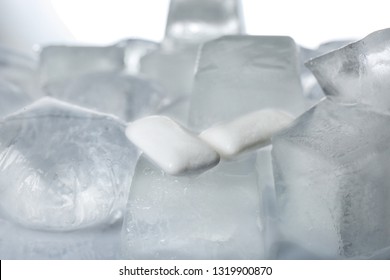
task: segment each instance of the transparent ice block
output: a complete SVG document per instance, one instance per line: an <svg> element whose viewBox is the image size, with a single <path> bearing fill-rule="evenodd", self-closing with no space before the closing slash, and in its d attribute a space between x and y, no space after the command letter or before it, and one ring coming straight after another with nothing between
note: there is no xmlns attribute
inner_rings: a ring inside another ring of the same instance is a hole
<svg viewBox="0 0 390 280"><path fill-rule="evenodd" d="M2 120L0 126L0 212L9 219L26 227L45 230L67 231L109 223L120 218L126 202L138 153L136 149L127 139L124 132L125 124L112 116L104 115L49 98L44 98Z"/></svg>

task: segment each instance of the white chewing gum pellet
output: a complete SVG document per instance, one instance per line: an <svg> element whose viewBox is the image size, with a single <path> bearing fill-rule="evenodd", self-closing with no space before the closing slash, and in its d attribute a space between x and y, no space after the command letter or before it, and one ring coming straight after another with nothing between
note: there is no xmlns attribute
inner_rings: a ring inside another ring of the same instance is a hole
<svg viewBox="0 0 390 280"><path fill-rule="evenodd" d="M140 119L132 123L128 124L126 131L127 137L149 157L153 161L168 174L175 175L208 169L218 164L220 157L213 149L197 137L186 130L168 117L160 116L152 116Z"/></svg>
<svg viewBox="0 0 390 280"><path fill-rule="evenodd" d="M202 133L198 136L212 147L224 158L231 158L250 148L259 148L270 144L271 137L277 132L290 124L295 119L286 112L274 109L264 109L247 114L229 122L216 125L202 132Z"/></svg>

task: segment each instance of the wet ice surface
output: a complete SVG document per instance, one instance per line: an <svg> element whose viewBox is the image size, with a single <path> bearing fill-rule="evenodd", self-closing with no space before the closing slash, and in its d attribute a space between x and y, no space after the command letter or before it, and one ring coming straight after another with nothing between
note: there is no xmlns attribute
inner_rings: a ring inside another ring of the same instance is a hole
<svg viewBox="0 0 390 280"><path fill-rule="evenodd" d="M129 121L155 113L161 109L168 100L162 91L161 87L150 81L139 77L109 72L99 72L80 76L64 83L51 84L45 88L46 92L51 96L77 105L96 110L101 112L115 115L125 121Z"/></svg>
<svg viewBox="0 0 390 280"><path fill-rule="evenodd" d="M274 174L281 222L281 230L286 240L314 255L327 258L367 257L379 249L390 246L390 225L387 218L390 213L388 202L390 195L388 184L390 178L388 172L390 149L390 132L387 128L390 120L390 116L376 113L368 107L360 105L340 105L327 100L322 102L299 118L294 126L279 134L273 141Z"/></svg>
<svg viewBox="0 0 390 280"><path fill-rule="evenodd" d="M134 146L127 140L124 134L125 124L115 118L57 101L49 98L45 98L22 110L6 118L0 123L0 208L2 213L15 222L30 228L49 230L67 231L112 222L119 218L126 201L138 153Z"/></svg>
<svg viewBox="0 0 390 280"><path fill-rule="evenodd" d="M0 119L11 113L21 108L26 105L30 104L32 102L32 98L26 94L18 87L10 83L0 79Z"/></svg>
<svg viewBox="0 0 390 280"><path fill-rule="evenodd" d="M303 111L303 99L298 70L298 61L296 45L290 37L276 36L226 36L219 39L208 42L202 46L197 69L194 80L193 92L191 98L192 106L190 110L190 124L196 129L204 129L218 122L238 117L244 114L264 108L279 108L296 115Z"/></svg>
<svg viewBox="0 0 390 280"><path fill-rule="evenodd" d="M170 4L165 37L165 44L171 45L192 44L198 44L224 35L239 34L243 33L243 21L241 13L241 0L172 0Z"/></svg>

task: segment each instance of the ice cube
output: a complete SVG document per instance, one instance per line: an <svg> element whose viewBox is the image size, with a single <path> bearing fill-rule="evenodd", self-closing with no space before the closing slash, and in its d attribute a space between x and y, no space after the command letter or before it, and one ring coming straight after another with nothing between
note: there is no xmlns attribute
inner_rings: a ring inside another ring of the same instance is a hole
<svg viewBox="0 0 390 280"><path fill-rule="evenodd" d="M389 220L390 210L388 201L390 197L390 176L388 170L390 166L390 131L387 127L390 120L388 115L377 113L369 107L361 104L349 105L338 104L326 99L304 114L290 127L274 137L272 153L281 232L285 236L283 241L293 245L294 250L308 252L304 258L312 257L333 258L367 258L377 250L390 246L390 225Z"/></svg>
<svg viewBox="0 0 390 280"><path fill-rule="evenodd" d="M161 109L168 100L160 87L148 80L140 77L114 73L105 73L101 72L97 73L86 74L67 82L48 85L45 90L50 96L81 106L97 110L106 113L115 115L125 121L129 121L155 113Z"/></svg>
<svg viewBox="0 0 390 280"><path fill-rule="evenodd" d="M127 74L135 75L139 73L140 69L140 62L141 58L149 53L158 49L160 45L158 43L150 41L138 39L127 39L115 44L119 47L124 48L125 54L125 70Z"/></svg>
<svg viewBox="0 0 390 280"><path fill-rule="evenodd" d="M277 36L227 36L216 40L205 43L202 47L194 81L190 112L190 124L193 129L203 130L218 122L229 120L250 112L265 108L275 108L284 110L294 115L300 114L303 110L303 98L298 69L297 48L293 40L289 37Z"/></svg>
<svg viewBox="0 0 390 280"><path fill-rule="evenodd" d="M1 118L15 111L32 102L31 97L23 92L16 86L0 79L0 118Z"/></svg>
<svg viewBox="0 0 390 280"><path fill-rule="evenodd" d="M243 21L241 11L241 0L171 0L168 17L164 45L199 44L209 40L217 38L224 35L239 34L243 32Z"/></svg>
<svg viewBox="0 0 390 280"><path fill-rule="evenodd" d="M127 137L151 159L168 174L175 175L179 175L185 173L189 173L213 167L219 162L219 155L204 142L196 136L192 134L171 119L163 116L152 116L140 119L128 125L126 131Z"/></svg>
<svg viewBox="0 0 390 280"><path fill-rule="evenodd" d="M360 103L370 105L381 111L390 111L390 97L388 93L390 86L390 82L388 78L390 71L389 62L390 64L390 29L384 29L370 34L361 40L346 46L342 48L311 60L306 64L316 77L319 83L327 96L336 102L349 103Z"/></svg>
<svg viewBox="0 0 390 280"><path fill-rule="evenodd" d="M123 257L133 259L256 259L263 258L262 228L259 219L260 204L257 186L257 175L254 165L254 155L238 161L221 163L216 167L198 176L185 176L177 177L166 174L156 167L150 164L149 160L142 156L137 165L127 207L122 235L122 241Z"/></svg>
<svg viewBox="0 0 390 280"><path fill-rule="evenodd" d="M125 124L112 116L104 115L49 98L44 98L18 112L10 115L0 122L0 209L9 219L26 227L39 229L64 231L77 229L106 223L118 218L118 214L125 206L138 153L136 149L127 139L124 132Z"/></svg>
<svg viewBox="0 0 390 280"><path fill-rule="evenodd" d="M40 53L40 63L39 67L41 84L44 85L51 83L59 82L77 77L81 75L93 72L121 72L124 68L124 48L116 46L101 47L83 46L49 46L43 48Z"/></svg>

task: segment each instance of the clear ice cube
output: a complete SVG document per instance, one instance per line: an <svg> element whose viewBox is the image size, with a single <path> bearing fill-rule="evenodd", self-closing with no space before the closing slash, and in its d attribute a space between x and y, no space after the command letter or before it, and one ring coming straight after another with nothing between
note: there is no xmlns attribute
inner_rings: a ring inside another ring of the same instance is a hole
<svg viewBox="0 0 390 280"><path fill-rule="evenodd" d="M40 53L40 63L39 65L40 81L42 85L64 81L86 74L93 72L119 72L124 70L124 48L116 46L101 47L83 46L49 46L43 48Z"/></svg>
<svg viewBox="0 0 390 280"><path fill-rule="evenodd" d="M177 46L181 44L198 44L224 35L239 34L243 33L243 21L241 11L241 0L171 0L168 17L164 44Z"/></svg>
<svg viewBox="0 0 390 280"><path fill-rule="evenodd" d="M274 137L272 154L281 233L284 237L281 243L291 244L296 252L306 252L303 258L321 257L326 258L367 258L377 250L390 246L390 225L389 221L390 209L388 201L390 197L390 176L388 170L390 166L390 130L387 129L390 119L388 115L377 113L369 107L361 104L349 105L338 104L329 100L325 100L298 118L294 125Z"/></svg>
<svg viewBox="0 0 390 280"><path fill-rule="evenodd" d="M210 170L198 176L185 176L177 177L168 175L150 163L143 155L138 162L127 206L122 236L123 257L131 259L258 259L264 257L262 234L262 227L259 220L260 204L257 186L257 174L254 165L255 158L253 155L238 162L225 162Z"/></svg>
<svg viewBox="0 0 390 280"><path fill-rule="evenodd" d="M295 43L290 37L276 36L225 36L213 41L205 43L201 50L194 81L193 92L191 96L190 125L196 129L205 129L217 122L229 120L250 112L265 108L278 108L296 115L303 111L303 100L301 83L299 78L297 48Z"/></svg>
<svg viewBox="0 0 390 280"><path fill-rule="evenodd" d="M264 223L262 207L262 191L259 187L255 151L232 161L221 162L218 166L200 175L189 177L175 177L167 175L144 158L138 162L125 217L123 232L124 257L129 258L152 258L239 259L258 259L265 258L267 253L264 242ZM230 120L253 111L269 107L280 108L297 114L303 109L295 43L288 37L261 37L238 36L223 38L206 44L201 54L190 106L189 129L207 128L217 122ZM264 162L270 166L269 155Z"/></svg>
<svg viewBox="0 0 390 280"><path fill-rule="evenodd" d="M327 96L336 102L347 103L360 103L375 107L378 111L390 111L390 96L388 92L390 85L388 77L390 73L390 29L384 29L370 34L361 40L346 46L342 48L311 60L306 63L307 67L312 71Z"/></svg>
<svg viewBox="0 0 390 280"><path fill-rule="evenodd" d="M104 73L100 72L83 75L68 82L64 83L51 84L46 87L46 92L51 96L67 102L106 113L115 115L125 121L131 121L141 117L149 115L158 111L168 102L168 100L160 87L148 80L140 77L114 73Z"/></svg>
<svg viewBox="0 0 390 280"><path fill-rule="evenodd" d="M112 116L104 115L49 98L45 98L1 120L0 126L0 210L7 218L26 227L47 230L67 231L107 223L118 218L125 205L138 155L136 148L128 141L124 133L125 124Z"/></svg>

